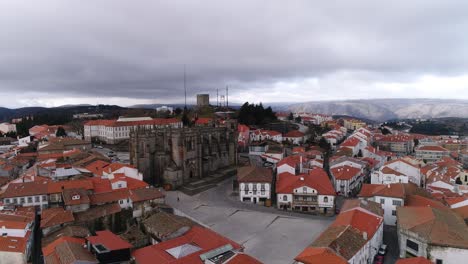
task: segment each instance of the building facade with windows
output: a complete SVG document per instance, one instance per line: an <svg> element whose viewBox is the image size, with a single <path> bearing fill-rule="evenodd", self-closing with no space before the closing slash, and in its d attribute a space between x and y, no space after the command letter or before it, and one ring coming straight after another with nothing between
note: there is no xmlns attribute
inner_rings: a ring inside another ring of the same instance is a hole
<svg viewBox="0 0 468 264"><path fill-rule="evenodd" d="M239 197L242 202L247 202L256 203L264 205L267 200L271 200L271 187L273 179L272 170L268 168L263 168L252 166L246 166L238 169L237 177L239 184Z"/></svg>

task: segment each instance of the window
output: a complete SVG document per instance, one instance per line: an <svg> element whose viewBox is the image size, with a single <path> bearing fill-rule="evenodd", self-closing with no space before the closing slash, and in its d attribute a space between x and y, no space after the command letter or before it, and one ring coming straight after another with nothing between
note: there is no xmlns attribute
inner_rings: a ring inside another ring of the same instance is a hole
<svg viewBox="0 0 468 264"><path fill-rule="evenodd" d="M395 216L396 216L396 210L392 210L392 215Z"/></svg>
<svg viewBox="0 0 468 264"><path fill-rule="evenodd" d="M328 202L328 197L326 197L328 196L324 197L323 201L326 203Z"/></svg>
<svg viewBox="0 0 468 264"><path fill-rule="evenodd" d="M416 243L408 239L407 238L406 245L407 247L415 251L416 252L420 251L419 250L419 245Z"/></svg>
<svg viewBox="0 0 468 264"><path fill-rule="evenodd" d="M402 205L401 201L397 200L392 200L392 204L395 206L401 206Z"/></svg>
<svg viewBox="0 0 468 264"><path fill-rule="evenodd" d="M385 203L385 199L381 198L380 200L380 204L384 204Z"/></svg>

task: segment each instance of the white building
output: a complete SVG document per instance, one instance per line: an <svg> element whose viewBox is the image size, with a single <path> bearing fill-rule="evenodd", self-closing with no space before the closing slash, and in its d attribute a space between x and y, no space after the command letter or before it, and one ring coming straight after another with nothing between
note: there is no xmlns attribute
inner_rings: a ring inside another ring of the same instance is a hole
<svg viewBox="0 0 468 264"><path fill-rule="evenodd" d="M350 263L354 264L372 263L379 247L381 246L383 237L383 222L382 211L377 203L352 200L346 200L343 206L342 211L331 225L308 247L295 258L296 264L300 263L305 264L325 263L344 264Z"/></svg>
<svg viewBox="0 0 468 264"><path fill-rule="evenodd" d="M32 251L34 224L34 219L35 215L34 208L27 208L29 209L5 210L0 211L1 230L2 235L0 238L0 263L27 263Z"/></svg>
<svg viewBox="0 0 468 264"><path fill-rule="evenodd" d="M379 203L384 211L384 220L386 225L396 225L396 213L397 207L404 206L406 192L403 184L390 184L386 185L376 184L364 184L358 196L362 199Z"/></svg>
<svg viewBox="0 0 468 264"><path fill-rule="evenodd" d="M16 131L16 124L12 124L8 123L4 122L6 123L1 123L0 126L0 132L2 132L4 134L9 133L11 132L16 133L17 129Z"/></svg>
<svg viewBox="0 0 468 264"><path fill-rule="evenodd" d="M89 121L84 124L84 136L86 141L97 140L110 144L114 144L124 140L129 139L131 130L138 128L143 128L150 129L155 127L158 128L166 127L179 128L183 126L182 122L180 120L173 118L166 119L158 118L152 119L148 117L142 117L138 118L120 118L117 120L93 120Z"/></svg>
<svg viewBox="0 0 468 264"><path fill-rule="evenodd" d="M413 256L422 256L427 258L437 264L454 264L465 263L468 258L468 228L463 219L450 210L440 209L424 206L420 207L398 207L397 212L398 222L397 226L400 257Z"/></svg>
<svg viewBox="0 0 468 264"><path fill-rule="evenodd" d="M23 183L13 183L9 184L5 191L1 196L5 205L17 205L23 207L37 207L41 209L48 207L48 184L45 182L25 182Z"/></svg>
<svg viewBox="0 0 468 264"><path fill-rule="evenodd" d="M440 146L434 145L422 145L415 148L415 152L416 158L418 158L424 160L428 162L434 162L439 160L444 157L448 157L450 155L450 151Z"/></svg>
<svg viewBox="0 0 468 264"><path fill-rule="evenodd" d="M317 168L312 170L307 174L294 175L286 172L278 175L276 186L277 203L278 209L291 210L303 212L307 212L333 215L335 206L335 191L331 182L328 177L327 173L322 168Z"/></svg>
<svg viewBox="0 0 468 264"><path fill-rule="evenodd" d="M239 184L239 197L242 202L248 202L261 204L265 204L267 200L271 200L271 186L273 181L272 170L268 168L262 168L254 166L246 166L238 169L237 177Z"/></svg>
<svg viewBox="0 0 468 264"><path fill-rule="evenodd" d="M353 167L346 165L340 166L329 169L332 176L335 188L338 194L345 196L349 196L357 193L361 186L364 180L364 177L362 173L362 169Z"/></svg>
<svg viewBox="0 0 468 264"><path fill-rule="evenodd" d="M415 162L410 162L411 160L404 158L398 159L387 162L379 171L372 173L371 178L371 184L380 184L403 183L407 183L411 182L419 186L424 186L424 180L421 174L419 164Z"/></svg>
<svg viewBox="0 0 468 264"><path fill-rule="evenodd" d="M159 106L161 107L157 107L156 110L158 112L168 112L172 114L173 112L173 107L165 106Z"/></svg>

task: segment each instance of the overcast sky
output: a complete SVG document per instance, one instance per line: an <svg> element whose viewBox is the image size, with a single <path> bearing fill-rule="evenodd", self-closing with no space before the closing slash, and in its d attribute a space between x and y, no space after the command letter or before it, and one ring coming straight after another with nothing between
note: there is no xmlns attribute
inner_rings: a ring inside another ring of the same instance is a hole
<svg viewBox="0 0 468 264"><path fill-rule="evenodd" d="M183 69L186 64L188 96L191 102L197 92L210 93L214 101L217 87L223 94L225 86L230 85L230 102L297 102L319 100L382 98L447 98L468 99L468 1L432 1L428 0L396 1L311 1L197 0L191 1L85 0L0 1L0 107L40 106L89 103L129 105L141 103L183 103Z"/></svg>

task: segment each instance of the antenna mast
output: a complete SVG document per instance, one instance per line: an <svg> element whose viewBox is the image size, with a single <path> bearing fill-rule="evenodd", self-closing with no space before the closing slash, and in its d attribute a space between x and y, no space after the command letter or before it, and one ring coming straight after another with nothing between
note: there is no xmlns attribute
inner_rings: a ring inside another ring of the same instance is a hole
<svg viewBox="0 0 468 264"><path fill-rule="evenodd" d="M228 102L228 86L226 86L226 107L228 108L229 107Z"/></svg>

